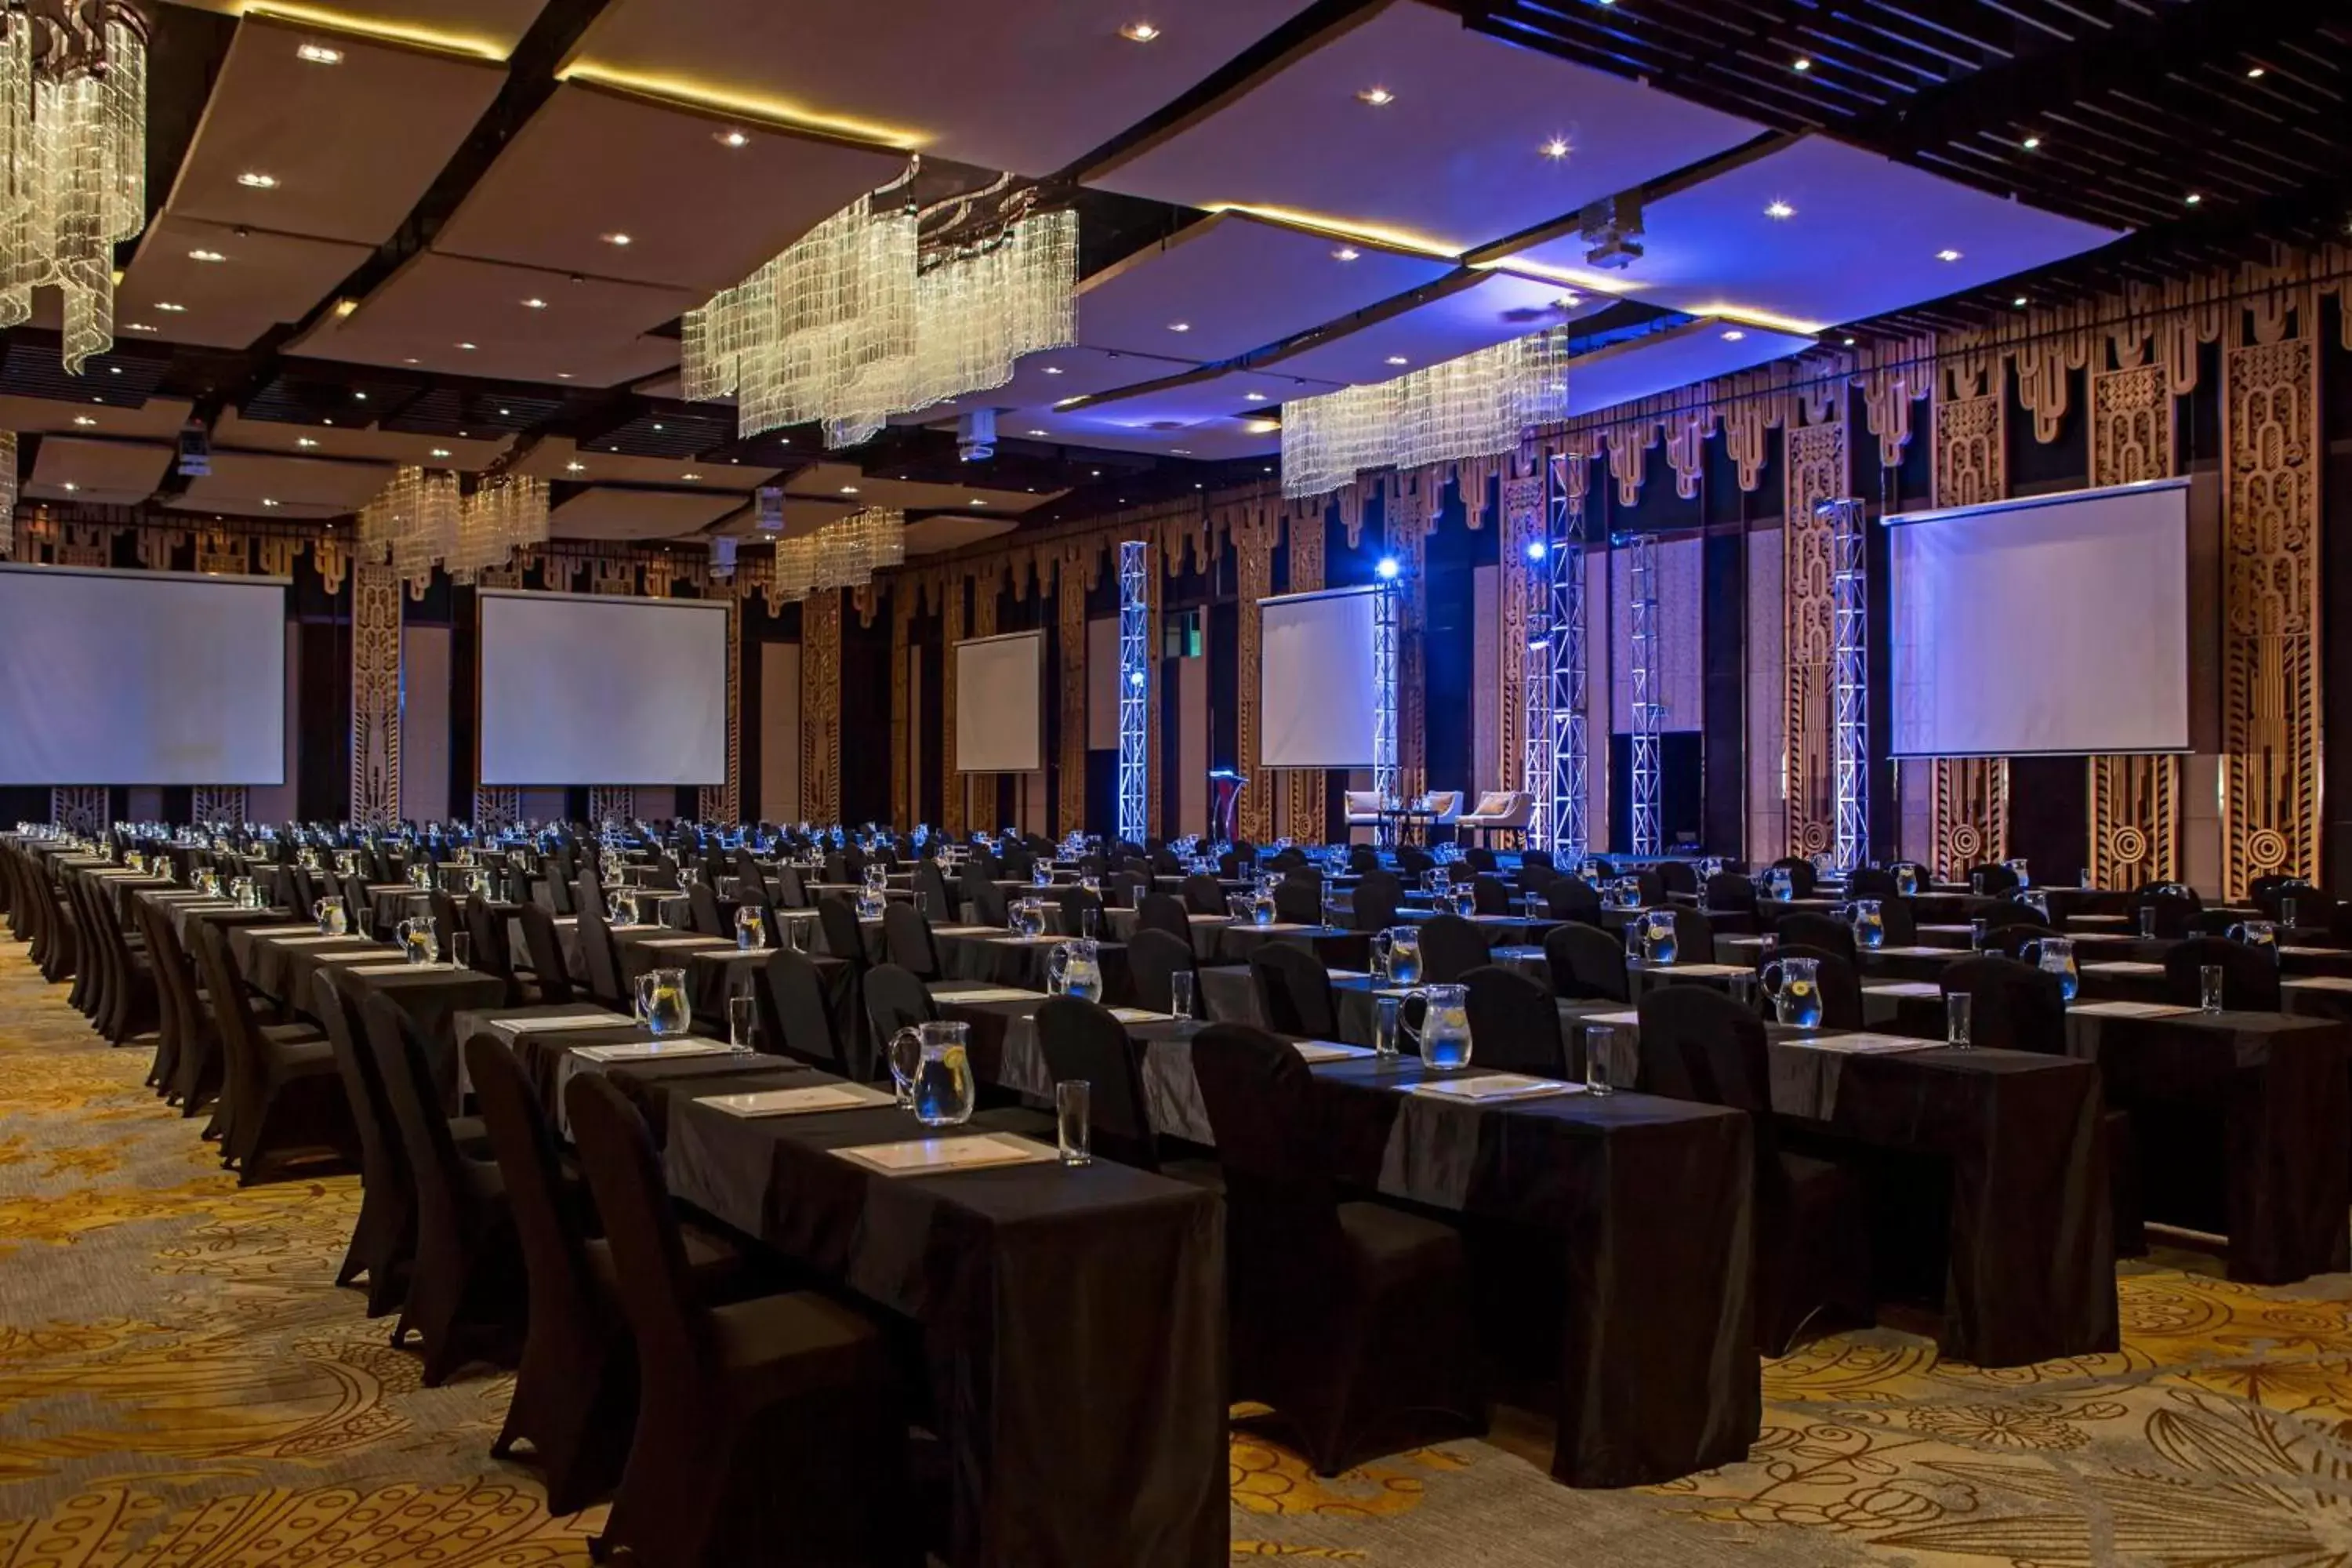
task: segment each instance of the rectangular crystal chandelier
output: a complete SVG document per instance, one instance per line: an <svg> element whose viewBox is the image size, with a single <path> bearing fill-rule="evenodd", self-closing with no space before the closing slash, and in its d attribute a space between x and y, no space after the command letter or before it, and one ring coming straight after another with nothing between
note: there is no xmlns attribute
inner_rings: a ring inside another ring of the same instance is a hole
<svg viewBox="0 0 2352 1568"><path fill-rule="evenodd" d="M902 510L870 507L818 529L810 534L779 540L775 545L774 570L778 596L788 603L805 599L811 592L864 586L877 569L903 564L905 520Z"/></svg>
<svg viewBox="0 0 2352 1568"><path fill-rule="evenodd" d="M75 374L113 344L113 247L139 234L145 221L146 20L124 0L11 0L0 19L0 329L29 320L35 289L56 286L62 295L62 356L65 369Z"/></svg>
<svg viewBox="0 0 2352 1568"><path fill-rule="evenodd" d="M428 578L436 565L446 566L455 582L472 583L479 572L505 565L516 550L543 544L550 536L550 488L545 480L509 473L489 474L471 496L462 495L458 477L452 472L404 466L360 514L358 538L362 560L390 563L402 580L414 583Z"/></svg>
<svg viewBox="0 0 2352 1568"><path fill-rule="evenodd" d="M965 216L975 198L959 198L950 234L924 240L925 216L886 191L860 197L744 280L683 318L681 358L683 395L698 402L735 397L740 437L797 423L821 422L830 448L855 445L881 431L888 417L1006 383L1021 355L1075 342L1078 219L1073 211L1034 211L1022 192L974 225Z"/></svg>
<svg viewBox="0 0 2352 1568"><path fill-rule="evenodd" d="M1491 346L1385 382L1286 403L1282 411L1282 478L1285 495L1301 497L1325 493L1350 481L1361 471L1386 467L1408 468L1508 452L1525 429L1567 417L1568 334L1549 331Z"/></svg>

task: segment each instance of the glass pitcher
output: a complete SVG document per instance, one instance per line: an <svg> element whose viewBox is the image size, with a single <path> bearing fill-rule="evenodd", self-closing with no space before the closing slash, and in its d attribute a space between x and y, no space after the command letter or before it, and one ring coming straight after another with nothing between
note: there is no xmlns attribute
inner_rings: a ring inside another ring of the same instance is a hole
<svg viewBox="0 0 2352 1568"><path fill-rule="evenodd" d="M2012 872L2016 878L2016 887L2021 889L2029 887L2031 883L2028 863L2025 858L2014 858L2002 862L2003 867Z"/></svg>
<svg viewBox="0 0 2352 1568"><path fill-rule="evenodd" d="M197 890L208 898L216 897L220 894L220 879L217 872L210 868L201 868L194 873L194 882Z"/></svg>
<svg viewBox="0 0 2352 1568"><path fill-rule="evenodd" d="M1035 899L1024 898L1012 903L1008 910L1009 930L1016 936L1033 938L1044 934L1046 916L1043 903Z"/></svg>
<svg viewBox="0 0 2352 1568"><path fill-rule="evenodd" d="M429 963L437 961L439 950L438 939L430 918L419 916L404 919L395 928L395 939L411 964Z"/></svg>
<svg viewBox="0 0 2352 1568"><path fill-rule="evenodd" d="M866 887L877 891L887 887L887 869L885 865L877 862L866 865L863 869L862 879Z"/></svg>
<svg viewBox="0 0 2352 1568"><path fill-rule="evenodd" d="M862 921L878 921L883 918L887 901L884 892L877 887L868 884L862 887L856 896L856 902L857 917Z"/></svg>
<svg viewBox="0 0 2352 1568"><path fill-rule="evenodd" d="M1031 876L1032 886L1039 888L1050 887L1054 879L1050 861L1041 858L1033 862Z"/></svg>
<svg viewBox="0 0 2352 1568"><path fill-rule="evenodd" d="M232 900L240 908L252 909L259 907L259 890L254 879L248 876L240 876L232 879L230 889Z"/></svg>
<svg viewBox="0 0 2352 1568"><path fill-rule="evenodd" d="M929 1021L900 1029L890 1040L886 1055L901 1106L911 1109L926 1127L961 1126L972 1115L977 1089L969 1059L967 1026L960 1022Z"/></svg>
<svg viewBox="0 0 2352 1568"><path fill-rule="evenodd" d="M1056 993L1098 1002L1103 989L1098 944L1095 939L1076 938L1056 944L1047 959L1048 989Z"/></svg>
<svg viewBox="0 0 2352 1568"><path fill-rule="evenodd" d="M2071 1005L2076 998L2080 984L2073 941L2069 938L2053 936L2036 939L2024 944L2021 951L2021 959L2058 977L2063 1002Z"/></svg>
<svg viewBox="0 0 2352 1568"><path fill-rule="evenodd" d="M1274 924L1276 910L1276 900L1271 892L1263 889L1250 896L1248 907L1251 924L1262 927Z"/></svg>
<svg viewBox="0 0 2352 1568"><path fill-rule="evenodd" d="M1375 960L1381 973L1393 985L1418 985L1422 972L1422 958L1417 929L1408 926L1396 926L1381 931L1372 943Z"/></svg>
<svg viewBox="0 0 2352 1568"><path fill-rule="evenodd" d="M615 927L628 927L635 925L641 918L638 900L635 892L617 888L611 895L609 922Z"/></svg>
<svg viewBox="0 0 2352 1568"><path fill-rule="evenodd" d="M1465 882L1451 885L1447 891L1447 898L1454 913L1462 918L1470 918L1475 913L1475 889L1471 884Z"/></svg>
<svg viewBox="0 0 2352 1568"><path fill-rule="evenodd" d="M1768 896L1778 901L1788 902L1795 896L1792 872L1787 867L1774 867L1766 872Z"/></svg>
<svg viewBox="0 0 2352 1568"><path fill-rule="evenodd" d="M761 911L757 906L746 904L737 910L734 920L739 951L762 951L768 944Z"/></svg>
<svg viewBox="0 0 2352 1568"><path fill-rule="evenodd" d="M329 897L320 899L314 906L313 913L319 933L325 936L342 936L347 931L347 914L341 900Z"/></svg>
<svg viewBox="0 0 2352 1568"><path fill-rule="evenodd" d="M2252 920L2231 924L2223 934L2230 940L2265 949L2275 961L2279 956L2276 924L2271 921Z"/></svg>
<svg viewBox="0 0 2352 1568"><path fill-rule="evenodd" d="M1409 1022L1403 1025L1406 1033L1412 1037L1424 1065L1434 1071L1448 1072L1468 1067L1472 1058L1472 1037L1466 1016L1466 987L1457 984L1437 984L1423 988L1414 994L1425 1003L1424 1016L1417 1031Z"/></svg>
<svg viewBox="0 0 2352 1568"><path fill-rule="evenodd" d="M124 867L134 873L143 874L147 868L144 852L133 848L124 854L123 860Z"/></svg>
<svg viewBox="0 0 2352 1568"><path fill-rule="evenodd" d="M1882 901L1876 899L1858 899L1852 901L1846 910L1857 949L1876 950L1885 946L1885 933Z"/></svg>
<svg viewBox="0 0 2352 1568"><path fill-rule="evenodd" d="M1823 1003L1818 975L1818 959L1790 957L1776 959L1766 964L1761 973L1761 981L1773 1001L1777 1021L1784 1026L1808 1030L1820 1028L1823 1016Z"/></svg>
<svg viewBox="0 0 2352 1568"><path fill-rule="evenodd" d="M1639 930L1640 955L1645 963L1672 966L1676 961L1678 953L1676 925L1672 910L1652 910L1643 914L1633 925Z"/></svg>
<svg viewBox="0 0 2352 1568"><path fill-rule="evenodd" d="M1914 866L1906 864L1897 866L1893 872L1897 894L1906 898L1916 896L1920 889L1917 868Z"/></svg>
<svg viewBox="0 0 2352 1568"><path fill-rule="evenodd" d="M636 981L636 998L646 1028L658 1039L686 1034L691 1024L685 970L681 968L657 968L647 971Z"/></svg>

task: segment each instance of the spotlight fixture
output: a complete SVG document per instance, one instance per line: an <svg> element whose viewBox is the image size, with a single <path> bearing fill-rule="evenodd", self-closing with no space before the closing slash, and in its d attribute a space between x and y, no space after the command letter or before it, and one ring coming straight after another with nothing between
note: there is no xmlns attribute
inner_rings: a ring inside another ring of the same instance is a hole
<svg viewBox="0 0 2352 1568"><path fill-rule="evenodd" d="M1850 335L1842 339L1842 347L1855 347L1857 340Z"/></svg>
<svg viewBox="0 0 2352 1568"><path fill-rule="evenodd" d="M1049 366L1040 367L1043 374L1054 376L1057 376L1065 373L1060 367Z"/></svg>
<svg viewBox="0 0 2352 1568"><path fill-rule="evenodd" d="M1246 433L1256 435L1266 435L1277 432L1281 427L1277 421L1268 418L1258 417L1244 421L1244 427Z"/></svg>
<svg viewBox="0 0 2352 1568"><path fill-rule="evenodd" d="M1578 215L1580 237L1588 247L1585 256L1586 265L1598 268L1622 271L1645 254L1640 240L1644 231L1641 199L1638 194L1622 194L1589 203Z"/></svg>
<svg viewBox="0 0 2352 1568"><path fill-rule="evenodd" d="M279 183L275 176L256 171L247 171L238 175L238 184L245 187L261 189L275 189Z"/></svg>
<svg viewBox="0 0 2352 1568"><path fill-rule="evenodd" d="M432 448L429 455L436 458L449 458L452 455L451 450L445 448Z"/></svg>
<svg viewBox="0 0 2352 1568"><path fill-rule="evenodd" d="M1784 201L1775 199L1764 209L1767 216L1778 220L1788 219L1795 215L1795 208Z"/></svg>
<svg viewBox="0 0 2352 1568"><path fill-rule="evenodd" d="M1244 395L1245 401L1255 402L1263 402L1267 401L1267 397L1265 394L1254 391Z"/></svg>
<svg viewBox="0 0 2352 1568"><path fill-rule="evenodd" d="M740 149L749 144L750 137L740 130L730 130L713 133L713 140L724 146L732 149Z"/></svg>
<svg viewBox="0 0 2352 1568"><path fill-rule="evenodd" d="M2012 304L2013 308L2024 309L2028 303L2028 297L2021 295L2013 298Z"/></svg>
<svg viewBox="0 0 2352 1568"><path fill-rule="evenodd" d="M984 507L987 503L983 499L972 498L968 504L972 507Z"/></svg>
<svg viewBox="0 0 2352 1568"><path fill-rule="evenodd" d="M520 302L524 308L534 310L542 310L547 308L547 301L539 298L523 299Z"/></svg>
<svg viewBox="0 0 2352 1568"><path fill-rule="evenodd" d="M1381 557L1376 566L1376 574L1381 581L1392 581L1396 579L1400 571L1399 562L1393 557Z"/></svg>
<svg viewBox="0 0 2352 1568"><path fill-rule="evenodd" d="M2260 79L2266 75L2266 68L2257 65L2249 68L2245 74L2248 79Z"/></svg>
<svg viewBox="0 0 2352 1568"><path fill-rule="evenodd" d="M1799 72L1806 72L1811 68L1812 61L1808 58L1801 58L1792 62L1792 69Z"/></svg>
<svg viewBox="0 0 2352 1568"><path fill-rule="evenodd" d="M1385 363L1391 366L1403 366L1409 363L1408 357L1402 355L1390 355L1385 358Z"/></svg>
<svg viewBox="0 0 2352 1568"><path fill-rule="evenodd" d="M2030 152L2038 150L2042 143L2042 139L2037 135L2029 135L2022 140L2021 144L2023 149Z"/></svg>
<svg viewBox="0 0 2352 1568"><path fill-rule="evenodd" d="M152 324L141 322L127 322L125 326L125 330L135 332L153 332L158 330Z"/></svg>
<svg viewBox="0 0 2352 1568"><path fill-rule="evenodd" d="M585 465L576 460L572 460L566 463L566 472L578 473L585 471Z"/></svg>
<svg viewBox="0 0 2352 1568"><path fill-rule="evenodd" d="M94 417L84 416L77 416L72 422L79 426L94 426L98 422Z"/></svg>
<svg viewBox="0 0 2352 1568"><path fill-rule="evenodd" d="M615 232L604 234L600 237L604 243L617 247L626 247L632 243L632 237L625 233Z"/></svg>
<svg viewBox="0 0 2352 1568"><path fill-rule="evenodd" d="M1049 432L1044 429L1031 429L1025 433L1032 437L1049 437Z"/></svg>
<svg viewBox="0 0 2352 1568"><path fill-rule="evenodd" d="M223 253L205 248L199 248L188 252L189 259L204 263L215 263L224 262L226 258Z"/></svg>
<svg viewBox="0 0 2352 1568"><path fill-rule="evenodd" d="M275 509L279 505L278 501L270 498L263 498L261 503L265 508Z"/></svg>
<svg viewBox="0 0 2352 1568"><path fill-rule="evenodd" d="M1961 258L1962 253L1956 249L1950 248L1945 248L1937 253L1937 259L1948 263L1957 261Z"/></svg>
<svg viewBox="0 0 2352 1568"><path fill-rule="evenodd" d="M1721 334L1723 341L1734 342L1743 341L1746 335L1743 330L1733 329L1725 331Z"/></svg>
<svg viewBox="0 0 2352 1568"><path fill-rule="evenodd" d="M298 58L306 62L325 65L334 65L341 62L343 56L341 50L317 44L306 43L298 47Z"/></svg>
<svg viewBox="0 0 2352 1568"><path fill-rule="evenodd" d="M369 395L362 391L354 391L353 397L355 401L367 401Z"/></svg>
<svg viewBox="0 0 2352 1568"><path fill-rule="evenodd" d="M1160 29L1148 21L1137 20L1119 26L1118 32L1122 37L1136 43L1148 43L1160 37Z"/></svg>
<svg viewBox="0 0 2352 1568"><path fill-rule="evenodd" d="M1342 262L1351 262L1360 258L1360 252L1349 247L1341 247L1332 251L1333 258Z"/></svg>
<svg viewBox="0 0 2352 1568"><path fill-rule="evenodd" d="M1168 328L1171 332L1181 333L1188 332L1191 329L1191 325L1188 321L1179 321L1169 323Z"/></svg>
<svg viewBox="0 0 2352 1568"><path fill-rule="evenodd" d="M1361 102L1373 107L1383 107L1394 101L1394 95L1383 87L1375 86L1359 91L1357 96Z"/></svg>
<svg viewBox="0 0 2352 1568"><path fill-rule="evenodd" d="M478 345L470 342L459 342L455 346L461 351L472 352L476 350Z"/></svg>
<svg viewBox="0 0 2352 1568"><path fill-rule="evenodd" d="M1553 307L1558 310L1566 310L1576 309L1581 305L1581 297L1571 290L1562 294L1553 301Z"/></svg>
<svg viewBox="0 0 2352 1568"><path fill-rule="evenodd" d="M856 495L859 493L859 487L852 485L845 485L839 488L839 493L845 495Z"/></svg>
<svg viewBox="0 0 2352 1568"><path fill-rule="evenodd" d="M314 437L301 437L297 439L297 447L304 449L314 448L320 444Z"/></svg>
<svg viewBox="0 0 2352 1568"><path fill-rule="evenodd" d="M682 482L699 482L703 477L698 473L695 472L687 472L680 475Z"/></svg>
<svg viewBox="0 0 2352 1568"><path fill-rule="evenodd" d="M61 488L68 492L77 492L79 488L79 483L72 481L65 481Z"/></svg>
<svg viewBox="0 0 2352 1568"><path fill-rule="evenodd" d="M1543 143L1540 149L1542 155L1554 161L1562 160L1568 157L1571 150L1570 142L1564 138L1555 136Z"/></svg>
<svg viewBox="0 0 2352 1568"><path fill-rule="evenodd" d="M357 298L346 297L338 300L332 308L334 315L339 319L346 319L359 310L360 302Z"/></svg>
<svg viewBox="0 0 2352 1568"><path fill-rule="evenodd" d="M2202 199L2200 194L2192 192L2186 195L2185 200L2186 205L2194 205L2200 204Z"/></svg>
<svg viewBox="0 0 2352 1568"><path fill-rule="evenodd" d="M1546 558L1549 548L1543 540L1531 540L1526 547L1526 554L1530 561L1540 561Z"/></svg>

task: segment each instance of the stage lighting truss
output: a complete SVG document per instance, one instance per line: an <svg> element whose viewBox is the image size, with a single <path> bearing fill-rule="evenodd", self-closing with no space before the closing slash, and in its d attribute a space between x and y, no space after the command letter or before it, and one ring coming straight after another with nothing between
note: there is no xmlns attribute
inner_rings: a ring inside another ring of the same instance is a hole
<svg viewBox="0 0 2352 1568"><path fill-rule="evenodd" d="M1815 509L1816 521L1830 530L1832 595L1832 787L1835 866L1841 873L1849 873L1864 865L1869 853L1867 626L1865 502L1855 497L1820 502Z"/></svg>
<svg viewBox="0 0 2352 1568"><path fill-rule="evenodd" d="M1661 814L1661 736L1664 713L1662 680L1663 642L1659 625L1657 543L1654 535L1639 532L1629 542L1630 677L1632 709L1631 848L1636 857L1656 857L1664 851Z"/></svg>
<svg viewBox="0 0 2352 1568"><path fill-rule="evenodd" d="M1554 454L1549 460L1547 489L1548 534L1545 633L1542 676L1543 729L1538 732L1531 720L1530 735L1541 734L1543 773L1528 785L1538 797L1546 830L1538 845L1551 850L1558 864L1572 868L1588 849L1587 778L1585 542L1581 510L1572 501L1564 467L1582 458Z"/></svg>
<svg viewBox="0 0 2352 1568"><path fill-rule="evenodd" d="M1149 778L1150 588L1147 542L1130 540L1118 544L1119 619L1118 752L1117 830L1121 841L1139 845L1147 837Z"/></svg>

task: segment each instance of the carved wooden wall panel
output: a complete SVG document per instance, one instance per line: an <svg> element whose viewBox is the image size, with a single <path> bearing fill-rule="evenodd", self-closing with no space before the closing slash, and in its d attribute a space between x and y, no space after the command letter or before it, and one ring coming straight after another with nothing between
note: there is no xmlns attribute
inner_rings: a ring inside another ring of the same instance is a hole
<svg viewBox="0 0 2352 1568"><path fill-rule="evenodd" d="M249 820L249 793L246 786L196 786L192 792L191 817L194 822L243 824Z"/></svg>
<svg viewBox="0 0 2352 1568"><path fill-rule="evenodd" d="M1238 802L1238 832L1252 842L1264 843L1276 837L1273 775L1261 766L1261 691L1258 675L1262 659L1262 613L1258 603L1272 593L1274 552L1278 542L1282 516L1273 504L1251 508L1231 531L1235 560L1238 621L1236 700L1237 720L1237 768L1249 781Z"/></svg>
<svg viewBox="0 0 2352 1568"><path fill-rule="evenodd" d="M518 787L478 786L474 794L472 818L478 828L502 830L519 826L522 820L520 793Z"/></svg>
<svg viewBox="0 0 2352 1568"><path fill-rule="evenodd" d="M1848 429L1843 417L1788 429L1784 462L1784 692L1788 853L1808 856L1829 851L1834 837L1829 677L1832 664L1832 602L1829 529L1813 517L1816 502L1850 494Z"/></svg>
<svg viewBox="0 0 2352 1568"><path fill-rule="evenodd" d="M351 749L350 810L353 822L379 827L397 823L401 815L401 680L403 598L401 585L390 565L362 562L352 566L352 707Z"/></svg>
<svg viewBox="0 0 2352 1568"><path fill-rule="evenodd" d="M589 789L588 814L591 825L609 823L624 824L635 821L638 815L636 791L633 785L595 785Z"/></svg>
<svg viewBox="0 0 2352 1568"><path fill-rule="evenodd" d="M1964 874L1970 866L2006 858L2009 813L2009 773L2006 759L1938 759L1933 775L1933 842L1930 856L1932 876L1947 880Z"/></svg>
<svg viewBox="0 0 2352 1568"><path fill-rule="evenodd" d="M2089 847L2094 881L2100 887L2126 888L2181 878L2182 760L2177 756L2108 755L2089 760ZM2089 379L2091 486L2099 487L2168 477L2173 473L2175 441L2173 398L2163 364L2149 363L2095 373ZM2144 344L2134 332L2128 348L2118 342L2119 353L2127 360L2143 357Z"/></svg>
<svg viewBox="0 0 2352 1568"><path fill-rule="evenodd" d="M105 786L58 786L51 789L51 823L58 827L76 834L89 835L103 832L110 825L110 792Z"/></svg>
<svg viewBox="0 0 2352 1568"><path fill-rule="evenodd" d="M1326 584L1326 513L1319 502L1300 504L1293 512L1287 531L1288 593L1320 591ZM1292 838L1307 843L1323 843L1326 836L1328 773L1323 770L1286 770L1284 775L1286 805L1283 830Z"/></svg>
<svg viewBox="0 0 2352 1568"><path fill-rule="evenodd" d="M2291 335L2282 315L2256 315L2251 342L2225 353L2223 395L2225 489L2224 546L2222 828L2225 897L2244 897L2252 879L2270 873L2317 875L2320 846L2319 474L2321 464L2315 309L2306 303Z"/></svg>
<svg viewBox="0 0 2352 1568"><path fill-rule="evenodd" d="M1426 584L1427 543L1444 499L1444 482L1433 469L1402 474L1383 511L1384 552L1398 561L1397 737L1398 790L1409 801L1429 790L1426 752Z"/></svg>
<svg viewBox="0 0 2352 1568"><path fill-rule="evenodd" d="M726 596L727 616L725 694L726 752L723 784L702 786L698 792L698 816L704 820L732 824L740 821L741 742L740 670L742 657L742 607L730 590Z"/></svg>
<svg viewBox="0 0 2352 1568"><path fill-rule="evenodd" d="M1935 503L1938 506L1968 506L2006 498L2008 482L2000 366L1992 365L1990 387L1978 395L1975 386L1963 384L1960 395L1939 395L1934 404L1932 464ZM1948 879L1981 861L2005 857L2008 838L2008 765L2005 759L1938 759L1933 763L1930 865L1933 875Z"/></svg>
<svg viewBox="0 0 2352 1568"><path fill-rule="evenodd" d="M803 604L802 654L802 756L803 811L809 820L824 825L838 821L841 811L841 751L843 595L839 590L814 592Z"/></svg>

